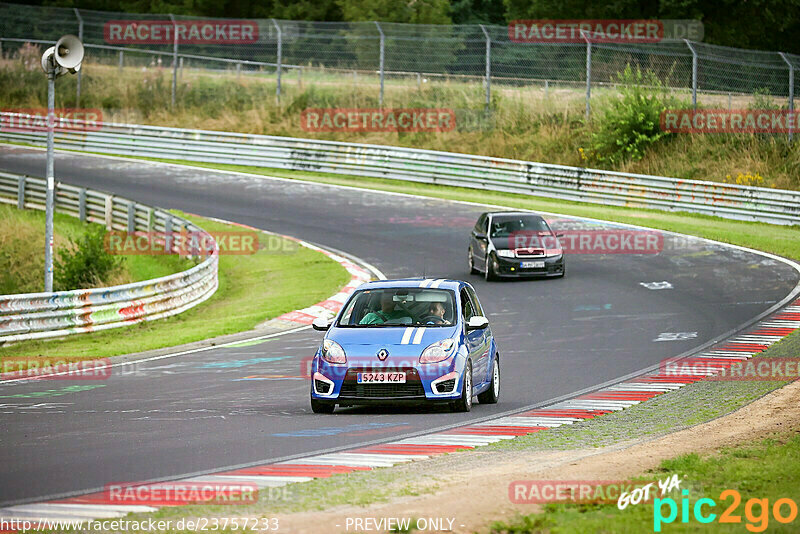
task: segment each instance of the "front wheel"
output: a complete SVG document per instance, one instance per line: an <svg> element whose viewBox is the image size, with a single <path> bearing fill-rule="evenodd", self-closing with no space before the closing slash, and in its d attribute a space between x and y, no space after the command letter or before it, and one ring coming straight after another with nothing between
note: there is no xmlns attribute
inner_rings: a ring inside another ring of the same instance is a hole
<svg viewBox="0 0 800 534"><path fill-rule="evenodd" d="M311 403L312 412L320 414L332 414L335 408L335 404L321 402L317 400L312 398Z"/></svg>
<svg viewBox="0 0 800 534"><path fill-rule="evenodd" d="M472 382L472 366L470 361L467 362L464 372L464 382L462 390L462 394L459 400L453 402L451 405L452 410L456 412L468 412L471 410L473 393Z"/></svg>
<svg viewBox="0 0 800 534"><path fill-rule="evenodd" d="M473 251L472 247L470 247L468 253L468 263L470 274L477 274L479 273L478 269L475 268L474 263L474 258Z"/></svg>
<svg viewBox="0 0 800 534"><path fill-rule="evenodd" d="M499 359L496 354L493 363L492 382L490 388L486 391L478 395L478 399L481 404L494 404L498 402L500 389L500 374Z"/></svg>
<svg viewBox="0 0 800 534"><path fill-rule="evenodd" d="M486 267L484 275L486 281L492 281L498 279L496 274L498 266L496 259L494 259L490 253L486 257Z"/></svg>

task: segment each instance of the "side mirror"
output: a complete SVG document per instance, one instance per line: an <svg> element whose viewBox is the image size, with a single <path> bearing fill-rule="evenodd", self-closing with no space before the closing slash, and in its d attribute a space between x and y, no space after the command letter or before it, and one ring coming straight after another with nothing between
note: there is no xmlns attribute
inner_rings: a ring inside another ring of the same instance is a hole
<svg viewBox="0 0 800 534"><path fill-rule="evenodd" d="M474 316L469 319L466 329L469 331L474 330L478 330L486 328L490 324L487 318L483 316Z"/></svg>
<svg viewBox="0 0 800 534"><path fill-rule="evenodd" d="M319 331L326 331L330 328L331 324L330 320L325 318L315 318L312 323L312 329Z"/></svg>

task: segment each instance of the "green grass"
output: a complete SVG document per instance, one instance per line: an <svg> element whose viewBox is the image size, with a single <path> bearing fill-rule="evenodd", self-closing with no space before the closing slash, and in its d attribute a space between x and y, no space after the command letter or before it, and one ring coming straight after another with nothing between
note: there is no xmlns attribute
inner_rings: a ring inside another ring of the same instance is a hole
<svg viewBox="0 0 800 534"><path fill-rule="evenodd" d="M73 361L111 356L172 346L248 330L263 321L293 310L305 307L329 297L349 280L349 275L344 268L321 253L287 242L279 253L262 248L254 255L221 255L219 267L219 289L209 300L197 307L167 319L141 323L120 329L72 336L57 340L22 342L0 349L0 358L36 355L68 358ZM241 228L175 212L209 231L241 230ZM273 237L261 234L262 244Z"/></svg>
<svg viewBox="0 0 800 534"><path fill-rule="evenodd" d="M794 533L798 531L798 518L788 524L781 524L770 515L776 499L790 498L797 504L800 484L800 435L794 434L774 439L766 439L758 443L723 449L719 455L704 457L691 453L661 462L659 468L644 474L640 480L665 479L674 473L685 478L680 487L689 491L689 518L686 524L681 522L681 495L677 490L665 496L676 500L678 515L673 523L661 525L661 533L715 532L760 532L759 528L766 525L769 532ZM615 504L551 504L544 505L544 512L519 517L508 522L497 522L492 525L492 533L557 533L561 534L606 533L630 533L653 532L655 503L644 503L619 510ZM741 523L719 524L719 515L734 502L731 497L720 499L721 492L728 489L737 490L741 496L741 502L733 512L740 517ZM708 505L703 507L703 514L713 512L718 516L713 523L704 526L695 519L691 511L699 498L711 498L717 505L711 510ZM757 505L752 508L752 514L749 518L745 512L749 499L768 499L767 517L763 517L761 508ZM663 505L663 516L669 515L669 506ZM789 515L789 508L784 504L782 514Z"/></svg>
<svg viewBox="0 0 800 534"><path fill-rule="evenodd" d="M0 294L43 292L44 267L45 213L38 210L20 210L13 206L2 204L0 208ZM122 262L121 269L102 281L100 285L115 285L166 276L189 268L191 263L177 256L121 256ZM76 240L83 234L89 223L82 223L77 219L67 215L56 213L54 217L54 252L57 257L60 250L70 245L70 240Z"/></svg>

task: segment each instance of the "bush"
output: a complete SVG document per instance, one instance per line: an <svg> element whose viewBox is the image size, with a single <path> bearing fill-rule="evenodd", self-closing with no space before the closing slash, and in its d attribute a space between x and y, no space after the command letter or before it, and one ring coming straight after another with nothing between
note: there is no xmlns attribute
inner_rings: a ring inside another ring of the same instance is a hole
<svg viewBox="0 0 800 534"><path fill-rule="evenodd" d="M592 156L598 161L619 164L626 160L640 160L649 146L671 134L661 131L660 126L660 113L669 107L673 107L678 104L678 100L668 95L665 87L652 71L643 72L638 68L634 72L629 65L618 76L620 84L620 96L611 100L599 119L599 130L592 134Z"/></svg>
<svg viewBox="0 0 800 534"><path fill-rule="evenodd" d="M100 286L106 278L120 269L122 265L122 260L108 253L104 246L105 229L101 226L96 224L90 224L86 231L77 241L70 239L72 246L68 249L59 251L55 264L54 274L55 290L59 291L90 288Z"/></svg>

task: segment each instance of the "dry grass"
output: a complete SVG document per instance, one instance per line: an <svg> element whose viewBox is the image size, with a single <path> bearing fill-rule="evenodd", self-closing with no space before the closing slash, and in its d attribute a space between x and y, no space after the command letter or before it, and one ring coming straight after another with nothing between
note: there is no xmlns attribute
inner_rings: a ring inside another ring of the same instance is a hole
<svg viewBox="0 0 800 534"><path fill-rule="evenodd" d="M800 151L781 135L682 134L660 141L639 161L629 161L615 166L583 158L579 148L587 149L608 100L617 94L615 88L593 88L592 121L585 125L583 89L576 85L534 85L520 86L495 82L492 87L492 119L483 120L484 94L481 84L474 81L430 79L418 85L415 77L386 79L385 107L445 107L463 111L471 120L461 123L456 131L437 133L317 133L304 131L300 125L300 112L307 107L378 107L377 76L306 70L300 83L295 72L285 73L281 103L275 100L275 77L270 72L236 75L233 70L216 72L187 68L180 75L176 109L170 107L171 69L160 67L130 66L120 72L116 66L88 63L84 68L82 107L102 108L107 121L124 122L395 145L600 168L689 179L725 181L727 175L757 173L764 178L764 186L800 189ZM18 60L3 60L0 64L0 107L41 107L45 101L45 83L39 72L24 70ZM700 95L700 103L715 107L746 107L754 102L747 97L720 95ZM74 77L60 78L57 106L74 106Z"/></svg>

